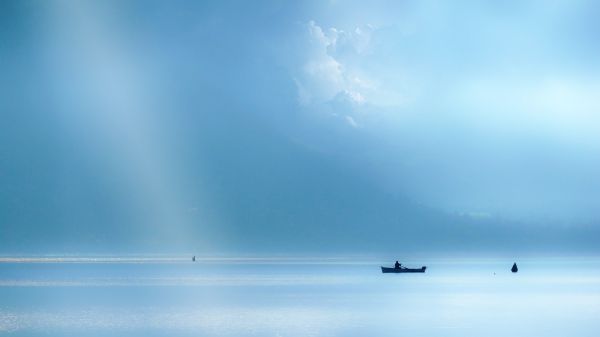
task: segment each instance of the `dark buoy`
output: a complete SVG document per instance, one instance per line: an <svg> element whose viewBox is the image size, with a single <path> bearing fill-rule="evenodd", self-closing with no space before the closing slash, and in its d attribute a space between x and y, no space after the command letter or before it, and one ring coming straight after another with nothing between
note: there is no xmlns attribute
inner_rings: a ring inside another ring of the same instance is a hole
<svg viewBox="0 0 600 337"><path fill-rule="evenodd" d="M517 263L514 263L511 269L512 272L514 273L518 272L518 268L516 264Z"/></svg>
<svg viewBox="0 0 600 337"><path fill-rule="evenodd" d="M192 258L193 263L194 262L196 261L196 257L194 255Z"/></svg>

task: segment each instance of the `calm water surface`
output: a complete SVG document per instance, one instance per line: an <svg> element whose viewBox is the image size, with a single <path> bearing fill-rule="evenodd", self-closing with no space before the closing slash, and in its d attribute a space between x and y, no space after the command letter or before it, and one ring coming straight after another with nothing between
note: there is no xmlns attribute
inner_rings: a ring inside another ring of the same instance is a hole
<svg viewBox="0 0 600 337"><path fill-rule="evenodd" d="M378 260L333 258L325 259L265 258L253 259L201 259L193 264L188 258L145 257L141 258L25 258L1 257L0 262L0 335L12 336L412 336L600 336L600 259L555 259L518 261L520 272L513 275L510 270L513 260L432 260L404 261L406 265L417 267L428 265L426 274L381 274Z"/></svg>

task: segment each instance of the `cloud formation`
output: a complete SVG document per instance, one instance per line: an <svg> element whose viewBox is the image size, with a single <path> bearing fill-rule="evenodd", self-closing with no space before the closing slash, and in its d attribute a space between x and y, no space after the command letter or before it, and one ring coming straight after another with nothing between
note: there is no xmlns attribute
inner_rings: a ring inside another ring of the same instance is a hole
<svg viewBox="0 0 600 337"><path fill-rule="evenodd" d="M488 4L446 4L435 2L423 2L371 12L368 6L333 7L328 10L363 14L359 19L353 14L341 20L336 16L309 21L303 26L302 61L295 69L294 76L301 109L336 117L335 123L359 129L377 144L369 152L370 167L385 186L393 190L400 190L423 203L458 213L480 212L519 218L540 217L553 219L596 218L599 181L588 174L600 168L600 105L599 63L592 55L596 55L587 3L558 1L541 10L532 3L506 8ZM350 134L338 143L356 147L357 138Z"/></svg>
<svg viewBox="0 0 600 337"><path fill-rule="evenodd" d="M307 47L304 56L294 79L297 89L299 103L304 107L328 104L334 108L330 113L343 116L342 120L354 127L359 126L352 115L356 106L370 103L369 94L374 91L375 85L369 76L360 65L364 55L369 52L370 45L373 28L369 24L362 28L358 27L349 32L332 27L327 29L322 28L314 21L310 21L304 25L305 38ZM340 104L344 109L339 109Z"/></svg>

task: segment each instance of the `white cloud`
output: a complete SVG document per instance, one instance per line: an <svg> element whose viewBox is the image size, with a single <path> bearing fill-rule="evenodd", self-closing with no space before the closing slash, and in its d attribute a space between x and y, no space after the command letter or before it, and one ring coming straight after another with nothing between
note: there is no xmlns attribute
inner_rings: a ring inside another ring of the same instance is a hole
<svg viewBox="0 0 600 337"><path fill-rule="evenodd" d="M355 121L353 117L349 116L345 116L345 118L348 124L353 127L356 128L360 127L359 126L357 122Z"/></svg>
<svg viewBox="0 0 600 337"><path fill-rule="evenodd" d="M357 74L357 65L344 61L344 56L349 53L358 54L364 53L369 47L372 29L369 25L365 29L357 28L352 32L347 32L333 28L325 30L311 20L306 26L308 31L309 47L306 52L306 56L298 74L295 78L299 100L304 105L325 103L336 99L341 93L355 103L362 104L367 102L367 92L373 90L375 86L372 81L363 77L364 75Z"/></svg>
<svg viewBox="0 0 600 337"><path fill-rule="evenodd" d="M374 105L378 103L369 98L373 97L383 97L385 92L380 90L381 86L372 78L376 78L375 73L366 70L364 63L370 52L374 28L369 25L358 27L350 31L345 31L334 27L326 29L311 21L305 24L304 46L301 50L301 61L295 66L293 79L296 85L298 101L300 105L328 114L337 118L342 122L354 128L362 128L361 121L364 117L364 105Z"/></svg>

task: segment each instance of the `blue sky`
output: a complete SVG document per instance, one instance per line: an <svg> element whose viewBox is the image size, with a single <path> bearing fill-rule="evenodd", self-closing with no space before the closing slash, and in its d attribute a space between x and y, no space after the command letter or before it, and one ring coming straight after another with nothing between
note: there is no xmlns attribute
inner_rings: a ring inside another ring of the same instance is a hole
<svg viewBox="0 0 600 337"><path fill-rule="evenodd" d="M1 241L8 250L113 249L112 245L147 250L162 246L218 251L224 247L249 249L269 241L294 242L298 247L315 237L338 237L342 232L357 240L374 222L377 232L419 233L434 225L461 237L463 222L493 224L506 237L516 228L527 230L553 229L562 238L566 227L599 229L600 187L600 80L598 4L591 1L546 1L484 2L400 1L367 3L347 1L283 2L138 2L134 1L36 2L3 2L0 12L0 109L4 123L0 123Z"/></svg>

